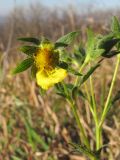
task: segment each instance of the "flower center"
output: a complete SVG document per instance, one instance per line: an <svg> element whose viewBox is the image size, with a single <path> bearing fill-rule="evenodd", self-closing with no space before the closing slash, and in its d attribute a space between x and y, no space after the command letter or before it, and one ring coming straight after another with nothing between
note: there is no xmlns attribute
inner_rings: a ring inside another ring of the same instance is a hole
<svg viewBox="0 0 120 160"><path fill-rule="evenodd" d="M42 73L42 71L47 73L48 74L52 71L54 70L55 66L58 62L59 60L59 56L58 52L55 51L53 47L53 45L49 44L43 44L38 50L36 53L36 55L34 57L35 62L37 69L41 71Z"/></svg>

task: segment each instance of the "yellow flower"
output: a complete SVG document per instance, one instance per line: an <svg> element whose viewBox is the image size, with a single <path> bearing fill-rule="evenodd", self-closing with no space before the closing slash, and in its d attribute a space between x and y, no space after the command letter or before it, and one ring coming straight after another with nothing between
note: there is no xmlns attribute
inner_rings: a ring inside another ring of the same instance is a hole
<svg viewBox="0 0 120 160"><path fill-rule="evenodd" d="M48 88L52 86L56 83L60 82L61 81L65 78L67 74L66 70L61 68L59 69L55 68L57 69L55 69L49 73L49 75L44 72L38 71L36 75L36 77L38 85L40 85L43 89L47 90Z"/></svg>
<svg viewBox="0 0 120 160"><path fill-rule="evenodd" d="M37 52L35 54L34 59L37 70L36 76L37 84L42 88L46 90L50 87L59 82L63 80L67 75L67 71L65 69L59 68L56 67L59 62L59 51L54 49L54 45L52 43L48 42L46 43L42 43L39 48Z"/></svg>

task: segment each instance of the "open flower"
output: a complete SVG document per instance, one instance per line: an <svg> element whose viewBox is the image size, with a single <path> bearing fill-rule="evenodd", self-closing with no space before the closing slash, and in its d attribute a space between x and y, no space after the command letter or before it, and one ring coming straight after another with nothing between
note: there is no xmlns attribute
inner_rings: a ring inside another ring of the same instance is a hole
<svg viewBox="0 0 120 160"><path fill-rule="evenodd" d="M41 43L39 48L35 54L34 57L34 61L37 69L36 76L37 84L42 88L46 90L50 87L57 83L61 81L67 76L67 72L66 70L62 68L58 68L57 66L59 62L59 51L55 49L54 48L54 44L53 44L49 42L43 42L45 43Z"/></svg>
<svg viewBox="0 0 120 160"><path fill-rule="evenodd" d="M16 68L12 70L12 74L16 74L24 71L30 68L31 68L31 75L34 77L36 77L37 83L42 88L47 90L50 87L57 83L62 81L67 75L67 71L72 72L70 73L76 74L76 71L69 66L68 65L66 62L66 55L64 58L64 52L62 52L57 48L64 48L71 44L74 39L79 35L79 31L73 31L75 32L71 32L59 38L54 44L49 41L46 39L44 37L40 39L32 37L26 37L18 38L18 40L28 43L33 44L31 45L24 45L19 48L21 52L22 52L27 55L26 59L19 63ZM59 56L61 53L61 57L62 61L60 61ZM68 60L71 58L67 58ZM64 61L65 59L65 63Z"/></svg>

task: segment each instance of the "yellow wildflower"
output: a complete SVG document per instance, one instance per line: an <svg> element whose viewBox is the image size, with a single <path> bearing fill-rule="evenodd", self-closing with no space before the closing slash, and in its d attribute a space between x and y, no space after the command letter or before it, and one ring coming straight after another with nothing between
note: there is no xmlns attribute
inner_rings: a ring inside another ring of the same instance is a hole
<svg viewBox="0 0 120 160"><path fill-rule="evenodd" d="M37 52L35 54L34 59L37 70L36 76L37 84L42 88L46 90L50 87L59 82L63 80L67 75L67 71L65 69L59 68L56 67L59 62L59 51L54 49L54 45L53 44L49 42L50 43L46 42L48 43L42 43L39 48Z"/></svg>

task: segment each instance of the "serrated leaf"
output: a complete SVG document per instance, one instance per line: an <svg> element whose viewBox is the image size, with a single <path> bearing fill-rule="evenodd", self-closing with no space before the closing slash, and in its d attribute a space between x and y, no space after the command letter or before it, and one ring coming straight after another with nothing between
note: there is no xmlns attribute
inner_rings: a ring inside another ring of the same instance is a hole
<svg viewBox="0 0 120 160"><path fill-rule="evenodd" d="M114 16L112 20L112 24L111 29L113 32L117 32L120 33L120 24L117 18L117 17Z"/></svg>
<svg viewBox="0 0 120 160"><path fill-rule="evenodd" d="M33 63L35 61L31 58L30 58L23 60L13 71L12 73L14 74L22 72L29 68Z"/></svg>
<svg viewBox="0 0 120 160"><path fill-rule="evenodd" d="M75 32L71 32L65 35L56 41L56 43L64 43L64 44L68 45L73 42L74 39L79 35L79 31L73 31Z"/></svg>
<svg viewBox="0 0 120 160"><path fill-rule="evenodd" d="M101 64L96 64L95 66L91 67L87 73L83 76L80 82L80 85L84 83L92 74L100 65Z"/></svg>
<svg viewBox="0 0 120 160"><path fill-rule="evenodd" d="M33 44L39 45L40 44L40 40L36 38L30 37L20 37L22 38L18 38L18 40L26 42L35 43Z"/></svg>
<svg viewBox="0 0 120 160"><path fill-rule="evenodd" d="M20 51L21 51L26 54L30 56L31 56L35 53L37 52L38 48L39 47L33 46L22 46L21 48L20 46Z"/></svg>

